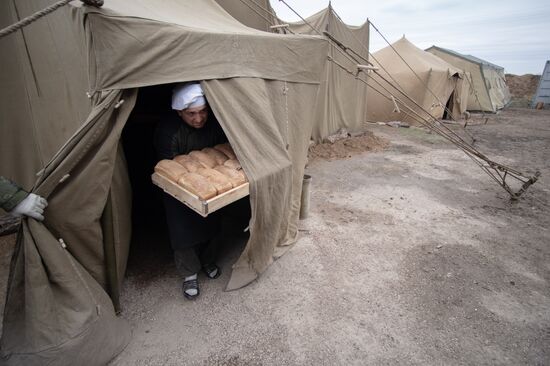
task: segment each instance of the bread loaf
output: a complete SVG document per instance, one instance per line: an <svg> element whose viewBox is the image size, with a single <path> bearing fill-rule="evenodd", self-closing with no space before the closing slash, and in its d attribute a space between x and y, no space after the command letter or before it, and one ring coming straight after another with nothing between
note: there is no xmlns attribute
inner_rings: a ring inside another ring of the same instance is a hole
<svg viewBox="0 0 550 366"><path fill-rule="evenodd" d="M238 160L234 159L230 159L226 161L225 161L223 165L233 169L238 170L242 169L242 168Z"/></svg>
<svg viewBox="0 0 550 366"><path fill-rule="evenodd" d="M156 172L172 181L177 182L180 177L189 172L186 168L174 161L165 159L158 162L153 170Z"/></svg>
<svg viewBox="0 0 550 366"><path fill-rule="evenodd" d="M239 186L247 182L247 178L242 170L236 170L223 165L220 165L213 168L217 171L221 173L225 176L229 178L230 181L234 188Z"/></svg>
<svg viewBox="0 0 550 366"><path fill-rule="evenodd" d="M216 196L217 192L216 188L204 177L196 173L187 173L180 177L177 183L184 188L190 192L198 196L201 200L206 200Z"/></svg>
<svg viewBox="0 0 550 366"><path fill-rule="evenodd" d="M216 166L217 164L215 159L203 151L195 150L196 151L191 151L188 155L192 157L200 163L206 168L212 168Z"/></svg>
<svg viewBox="0 0 550 366"><path fill-rule="evenodd" d="M208 147L201 150L211 157L216 161L216 165L220 165L224 163L228 158L224 153L220 151L213 148Z"/></svg>
<svg viewBox="0 0 550 366"><path fill-rule="evenodd" d="M225 144L221 144L214 146L214 149L220 151L228 157L228 159L236 159L236 156L230 144L228 143L223 143Z"/></svg>
<svg viewBox="0 0 550 366"><path fill-rule="evenodd" d="M233 186L228 177L227 177L218 171L213 169L207 168L202 168L197 173L206 178L216 189L218 195L227 191L233 188Z"/></svg>
<svg viewBox="0 0 550 366"><path fill-rule="evenodd" d="M173 160L178 163L184 167L190 172L195 172L199 169L203 168L203 165L201 164L192 157L188 155L179 155L173 158Z"/></svg>

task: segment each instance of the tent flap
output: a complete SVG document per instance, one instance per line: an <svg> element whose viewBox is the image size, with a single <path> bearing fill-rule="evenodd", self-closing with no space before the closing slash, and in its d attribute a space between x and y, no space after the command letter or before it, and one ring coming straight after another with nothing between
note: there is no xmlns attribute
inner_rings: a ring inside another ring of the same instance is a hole
<svg viewBox="0 0 550 366"><path fill-rule="evenodd" d="M18 238L19 248L16 252L10 273L1 342L1 351L8 364L50 364L54 359L56 364L71 365L77 358L81 364L94 365L104 364L127 344L130 334L129 328L125 321L116 317L112 302L105 290L105 262L103 246L97 244L104 242L100 219L105 207L114 169L119 136L135 101L136 91L112 91L94 108L90 117L80 130L67 142L46 169L33 191L49 200L47 216L42 224L29 218L23 221L23 229ZM122 99L126 100L118 109L114 106ZM129 243L129 236L122 239L126 247ZM126 257L119 261L125 263Z"/></svg>
<svg viewBox="0 0 550 366"><path fill-rule="evenodd" d="M236 79L210 80L202 83L209 102L237 155L250 181L250 196L252 213L250 225L250 240L234 267L233 275L226 289L231 290L246 285L264 271L273 260L276 247L293 244L297 237L297 228L302 180L313 121L312 112L317 85L290 83L252 78L234 78Z"/></svg>
<svg viewBox="0 0 550 366"><path fill-rule="evenodd" d="M234 19L212 0L191 0L185 1L167 0L155 3L154 11L144 11L151 7L149 0L134 0L130 6L122 1L106 1L103 8L73 7L74 17L80 17L82 24L86 24L90 32L89 69L92 90L121 89L183 81L238 77L256 77L294 82L319 83L319 75L325 60L320 54L326 47L326 40L312 36L281 35L259 31L245 26Z"/></svg>

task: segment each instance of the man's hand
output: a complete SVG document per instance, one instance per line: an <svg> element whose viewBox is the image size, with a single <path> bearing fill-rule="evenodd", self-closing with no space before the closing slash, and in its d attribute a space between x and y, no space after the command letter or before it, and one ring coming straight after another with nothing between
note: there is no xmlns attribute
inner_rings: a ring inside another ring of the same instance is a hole
<svg viewBox="0 0 550 366"><path fill-rule="evenodd" d="M28 216L40 221L44 220L43 212L45 208L48 205L47 200L35 194L30 193L27 197L18 204L10 213L15 216Z"/></svg>

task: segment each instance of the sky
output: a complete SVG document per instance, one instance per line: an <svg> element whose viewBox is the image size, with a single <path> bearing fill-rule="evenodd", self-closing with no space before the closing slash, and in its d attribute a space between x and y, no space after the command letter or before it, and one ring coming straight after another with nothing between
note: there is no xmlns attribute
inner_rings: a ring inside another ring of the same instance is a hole
<svg viewBox="0 0 550 366"><path fill-rule="evenodd" d="M392 44L404 35L419 48L425 49L433 45L476 56L505 68L506 72L518 75L529 74L541 74L546 61L550 59L550 0L416 0L332 0L332 7L345 23L351 25L362 25L368 18ZM327 7L329 0L286 0L284 1L305 18ZM301 20L280 0L269 0L279 18L288 21L297 21ZM371 28L370 37L370 51L374 52L388 45L376 31Z"/></svg>

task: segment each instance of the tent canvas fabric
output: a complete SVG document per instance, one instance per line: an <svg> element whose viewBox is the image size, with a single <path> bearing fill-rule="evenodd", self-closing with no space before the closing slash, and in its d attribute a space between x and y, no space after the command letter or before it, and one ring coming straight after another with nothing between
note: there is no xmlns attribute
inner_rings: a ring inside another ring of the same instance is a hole
<svg viewBox="0 0 550 366"><path fill-rule="evenodd" d="M451 102L448 107L454 119L458 119L466 109L466 96L467 90L464 86L464 75L463 71L435 56L420 49L404 37L396 42L374 53L371 60L378 69L377 73L372 73L369 83L372 87L368 90L368 116L370 121L404 121L412 123L416 123L420 117L425 118L434 117L438 119L444 116L446 106L452 96ZM401 104L397 104L398 110L390 97L392 96L412 108L417 114L408 110ZM413 105L401 92L395 81L401 86L403 92L413 99L421 108Z"/></svg>
<svg viewBox="0 0 550 366"><path fill-rule="evenodd" d="M367 86L329 60L328 56L351 71L355 71L358 63L353 63L336 49L335 45L331 44L325 58L326 62L321 77L321 84L316 102L314 124L312 132L312 140L319 142L343 128L349 131L358 131L366 120L366 94ZM321 33L325 31L346 46L351 48L361 56L360 63L367 63L369 52L369 21L360 26L349 26L341 21L330 5L326 8L300 22L287 22L277 17L268 0L259 1L243 0L235 2L226 0L217 0L233 17L242 23L260 30L267 30L273 32L289 32L282 28L270 29L272 25L288 24L291 31L297 34L306 35L318 35L317 30Z"/></svg>
<svg viewBox="0 0 550 366"><path fill-rule="evenodd" d="M465 55L455 51L435 46L426 49L426 50L460 69L465 71L468 75L466 82L469 88L468 101L468 110L474 111L495 112L508 104L511 99L511 95L506 84L504 68L471 55Z"/></svg>
<svg viewBox="0 0 550 366"><path fill-rule="evenodd" d="M340 52L335 45L331 43L327 56L318 97L316 102L315 123L312 135L313 140L318 142L344 128L349 131L356 131L360 130L367 118L367 85L361 82L327 58L330 57L348 70L355 72L357 68L357 62L352 62ZM330 5L326 8L300 22L289 23L279 19L279 23L287 23L292 31L298 34L314 35L318 33L310 27L312 26L321 33L325 31L341 43L358 53L360 57L355 56L361 64L365 64L369 58L369 21L360 26L350 26L342 22Z"/></svg>
<svg viewBox="0 0 550 366"><path fill-rule="evenodd" d="M126 345L130 335L127 324L115 316L118 289L124 275L131 233L131 193L124 155L120 141L122 130L135 103L139 87L199 79L212 108L233 147L250 181L251 220L249 241L234 266L227 290L236 289L250 283L297 240L297 226L303 172L313 123L313 108L328 47L326 40L316 37L269 34L243 26L213 1L188 0L184 1L106 0L102 9L92 8L75 3L62 10L82 37L88 66L80 71L88 74L92 105L91 112L82 124L73 120L65 123L80 126L42 170L32 191L47 198L49 203L44 223L24 219L10 273L0 354L6 364L73 364L75 359L86 365L104 364ZM39 42L43 34L33 33L17 41L28 47ZM7 164L8 170L17 164L26 165L25 160ZM64 34L52 31L46 35L63 38Z"/></svg>
<svg viewBox="0 0 550 366"><path fill-rule="evenodd" d="M277 24L278 20L268 0L215 0L221 6L232 16L241 23L249 27L266 32L276 32L278 31L270 27Z"/></svg>
<svg viewBox="0 0 550 366"><path fill-rule="evenodd" d="M547 109L550 107L550 60L545 62L545 66L540 78L536 93L534 94L533 99L531 105L534 109L538 103L543 103L543 107Z"/></svg>
<svg viewBox="0 0 550 366"><path fill-rule="evenodd" d="M88 84L86 69L86 51L66 9L60 9L6 37L0 38L0 47L3 55L0 59L0 78L3 92L0 107L2 118L0 125L0 174L11 179L27 190L31 189L36 180L36 175L87 117L91 110L91 104L86 95ZM39 1L5 1L0 3L0 27L4 28L42 9L46 5Z"/></svg>

